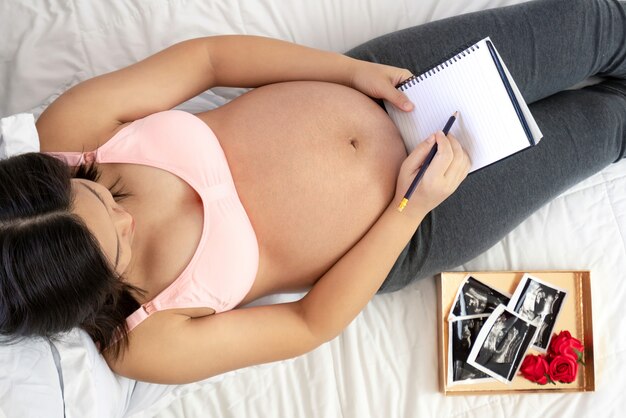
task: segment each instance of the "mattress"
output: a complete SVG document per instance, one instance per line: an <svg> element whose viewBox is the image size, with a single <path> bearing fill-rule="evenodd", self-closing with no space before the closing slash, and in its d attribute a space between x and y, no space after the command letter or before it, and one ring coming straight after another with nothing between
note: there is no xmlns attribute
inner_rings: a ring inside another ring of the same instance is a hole
<svg viewBox="0 0 626 418"><path fill-rule="evenodd" d="M596 389L593 393L501 395L445 397L439 390L438 367L436 287L434 277L420 281L399 292L376 296L340 336L306 355L290 360L246 368L197 383L173 386L137 382L112 374L85 334L77 330L51 346L33 342L17 347L0 347L0 416L138 417L438 417L615 416L626 409L626 329L619 324L626 297L626 160L610 167L570 189L538 211L488 251L455 270L521 270L584 269L592 272ZM341 52L384 33L453 15L522 2L518 0L434 0L292 1L270 0L120 0L113 2L85 0L4 0L0 2L0 117L26 111L37 115L64 90L87 78L123 67L185 38L234 33L269 36ZM215 88L178 107L191 112L220 106L246 90ZM299 298L301 294L284 294L261 300L260 304Z"/></svg>

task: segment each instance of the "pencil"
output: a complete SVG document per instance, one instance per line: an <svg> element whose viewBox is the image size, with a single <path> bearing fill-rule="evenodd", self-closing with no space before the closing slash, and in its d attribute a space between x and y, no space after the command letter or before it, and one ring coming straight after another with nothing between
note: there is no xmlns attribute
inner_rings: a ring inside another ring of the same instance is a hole
<svg viewBox="0 0 626 418"><path fill-rule="evenodd" d="M425 171L429 166L437 151L437 145L436 142L430 151L421 167L404 196L398 208L398 212L402 212L404 208L407 204L409 199L413 193L419 182L423 176ZM443 129L444 135L447 135L458 115L458 111L455 111L453 115L449 118L446 124Z"/></svg>

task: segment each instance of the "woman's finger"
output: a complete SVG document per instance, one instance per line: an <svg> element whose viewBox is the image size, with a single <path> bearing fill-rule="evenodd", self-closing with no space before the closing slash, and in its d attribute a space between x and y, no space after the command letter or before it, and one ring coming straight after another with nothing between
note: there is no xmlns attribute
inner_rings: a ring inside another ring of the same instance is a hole
<svg viewBox="0 0 626 418"><path fill-rule="evenodd" d="M456 138L451 133L448 136L455 155L453 160L445 176L453 183L457 185L467 176L471 164L469 157Z"/></svg>
<svg viewBox="0 0 626 418"><path fill-rule="evenodd" d="M435 135L433 134L425 140L419 143L416 147L407 157L404 163L407 166L410 173L413 174L417 173L427 156L436 142Z"/></svg>
<svg viewBox="0 0 626 418"><path fill-rule="evenodd" d="M456 178L457 173L463 168L464 162L464 157L465 153L460 144L456 138L453 134L448 134L448 138L453 153L453 157L451 162L444 176L449 177Z"/></svg>
<svg viewBox="0 0 626 418"><path fill-rule="evenodd" d="M404 93L395 88L395 85L390 84L387 90L385 99L392 103L394 106L403 111L408 112L412 111L414 107L413 103L408 99Z"/></svg>
<svg viewBox="0 0 626 418"><path fill-rule="evenodd" d="M435 135L438 148L436 153L430 165L430 170L427 170L425 176L440 176L445 174L452 161L454 154L449 139L439 130Z"/></svg>
<svg viewBox="0 0 626 418"><path fill-rule="evenodd" d="M388 91L385 92L386 99L399 109L408 112L412 111L414 107L413 103L408 98L404 93L395 88L397 85L411 77L413 75L409 70L390 66L383 66L389 77Z"/></svg>

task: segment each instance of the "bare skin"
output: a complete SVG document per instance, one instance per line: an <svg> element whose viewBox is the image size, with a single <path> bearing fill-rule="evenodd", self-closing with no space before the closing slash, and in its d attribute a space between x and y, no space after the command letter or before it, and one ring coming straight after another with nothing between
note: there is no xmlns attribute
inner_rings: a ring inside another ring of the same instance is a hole
<svg viewBox="0 0 626 418"><path fill-rule="evenodd" d="M407 153L397 130L381 107L358 91L334 84L314 82L291 82L271 85L256 89L215 110L197 114L216 134L227 157L239 196L253 225L259 245L259 269L253 285L241 306L268 294L308 288L362 237L393 198L398 170ZM127 281L148 291L141 303L149 301L174 281L191 259L199 242L203 219L201 202L193 189L174 174L152 167L129 164L101 164L102 184L108 186L119 174L126 190L133 195L118 204L134 218L136 227L132 244L133 263L123 272ZM192 316L212 313L212 309L202 310L196 309L177 311ZM84 211L93 219L94 211ZM101 194L108 194L103 186Z"/></svg>
<svg viewBox="0 0 626 418"><path fill-rule="evenodd" d="M212 308L172 309L153 313L128 335L129 346L119 358L103 351L109 366L117 373L135 379L166 384L190 382L246 366L294 357L309 351L336 336L353 320L375 293L424 216L454 191L470 169L469 159L453 136L434 135L407 156L400 135L386 114L369 96L385 99L409 112L411 103L393 86L411 75L407 70L354 60L344 56L259 37L229 36L201 38L183 42L122 70L91 79L67 91L44 112L37 123L42 151L93 151L134 120L171 108L213 86L245 86L258 88L217 109L196 115L216 133L227 159L241 201L251 221L258 240L260 255L258 272L253 286L239 306L271 293L311 287L299 302L232 310L215 316ZM204 213L199 196L185 181L166 171L149 166L129 164L102 164L99 183L73 179L74 212L83 218L100 243L105 255L128 282L148 292L136 298L140 304L151 300L176 279L191 260L200 239ZM425 157L436 141L439 150L406 209L401 214L395 209ZM131 198L116 203L107 189L119 176Z"/></svg>
<svg viewBox="0 0 626 418"><path fill-rule="evenodd" d="M244 303L266 294L309 287L364 235L393 198L398 171L406 153L398 131L383 110L369 98L355 90L334 84L311 82L293 82L262 87L214 111L198 115L215 131L226 154L240 197L256 231L261 253L259 274L251 291Z"/></svg>

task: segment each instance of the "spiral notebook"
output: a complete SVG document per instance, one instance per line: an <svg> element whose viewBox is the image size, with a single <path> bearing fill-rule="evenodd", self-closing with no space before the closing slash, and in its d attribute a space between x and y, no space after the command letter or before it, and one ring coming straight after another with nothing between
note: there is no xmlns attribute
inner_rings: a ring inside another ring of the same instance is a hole
<svg viewBox="0 0 626 418"><path fill-rule="evenodd" d="M385 102L386 109L399 131L409 152L434 132L442 130L449 117L457 110L459 115L450 132L458 139L472 160L470 173L536 144L542 138L542 134L513 79L489 37L480 41L453 54L449 58L421 74L413 76L398 86L415 105L414 110L408 113L396 109L392 104Z"/></svg>

